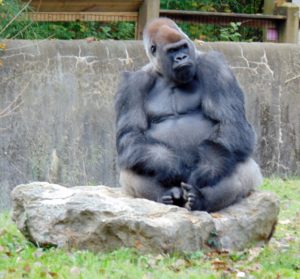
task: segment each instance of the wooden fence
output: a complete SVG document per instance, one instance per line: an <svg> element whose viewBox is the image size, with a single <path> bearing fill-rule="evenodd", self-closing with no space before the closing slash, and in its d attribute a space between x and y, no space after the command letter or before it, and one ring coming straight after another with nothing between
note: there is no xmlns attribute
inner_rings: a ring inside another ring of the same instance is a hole
<svg viewBox="0 0 300 279"><path fill-rule="evenodd" d="M137 22L136 39L142 39L142 31L147 21L153 18L160 16L168 17L178 22L186 22L196 24L205 24L226 25L232 22L241 22L243 26L248 26L257 28L261 28L265 30L265 38L275 42L298 43L299 17L299 7L291 3L286 3L281 6L276 8L276 15L254 14L223 13L217 12L202 12L169 10L159 10L159 0L112 0L108 1L96 0L90 1L72 0L62 0L32 0L31 4L36 11L27 14L27 18L36 21L50 21L54 22L69 21L94 21L105 22L126 21ZM268 37L269 34L273 35Z"/></svg>

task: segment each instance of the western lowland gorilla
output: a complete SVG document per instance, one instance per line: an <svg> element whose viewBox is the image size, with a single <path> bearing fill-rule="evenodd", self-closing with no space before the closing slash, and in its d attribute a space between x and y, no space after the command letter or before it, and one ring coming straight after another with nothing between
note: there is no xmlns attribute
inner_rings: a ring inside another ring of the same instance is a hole
<svg viewBox="0 0 300 279"><path fill-rule="evenodd" d="M144 31L144 44L150 63L136 72L124 72L115 101L117 135L116 135L118 158L120 169L120 183L124 191L131 196L184 207L190 210L204 210L210 212L219 210L247 196L262 180L260 169L252 157L255 141L255 133L245 117L244 95L236 79L220 53L213 51L206 53L196 51L194 44L171 19L159 18L149 22Z"/></svg>

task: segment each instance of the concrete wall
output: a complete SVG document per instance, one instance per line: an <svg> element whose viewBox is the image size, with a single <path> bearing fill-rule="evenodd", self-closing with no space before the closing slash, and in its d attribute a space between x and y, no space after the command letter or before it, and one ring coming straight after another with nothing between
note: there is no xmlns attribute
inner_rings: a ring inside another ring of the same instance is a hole
<svg viewBox="0 0 300 279"><path fill-rule="evenodd" d="M113 98L120 72L126 70L135 70L147 62L141 42L119 41L88 42L84 41L6 41L7 49L5 53L0 54L3 65L0 70L0 208L9 207L9 191L17 184L37 180L57 182L66 185L83 185L104 184L114 186L118 185L115 145ZM300 47L296 45L232 43L211 43L197 47L204 51L213 49L223 52L246 94L248 118L255 128L258 139L257 149L255 155L265 174L300 175Z"/></svg>

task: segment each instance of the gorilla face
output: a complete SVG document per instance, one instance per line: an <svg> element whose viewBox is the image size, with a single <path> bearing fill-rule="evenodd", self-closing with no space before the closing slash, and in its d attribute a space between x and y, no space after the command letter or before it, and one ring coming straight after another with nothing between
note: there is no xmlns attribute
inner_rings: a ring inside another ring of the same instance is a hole
<svg viewBox="0 0 300 279"><path fill-rule="evenodd" d="M178 42L170 43L165 45L151 46L151 52L153 56L155 56L157 64L159 68L162 75L176 83L181 84L188 83L194 78L195 74L195 51L193 45L192 47L187 40L183 39Z"/></svg>
<svg viewBox="0 0 300 279"><path fill-rule="evenodd" d="M169 68L170 73L174 81L180 83L186 83L193 79L193 78L195 74L194 56L192 52L190 50L188 43L184 41L174 45L168 46L166 50L166 54L172 64L172 68L171 69Z"/></svg>

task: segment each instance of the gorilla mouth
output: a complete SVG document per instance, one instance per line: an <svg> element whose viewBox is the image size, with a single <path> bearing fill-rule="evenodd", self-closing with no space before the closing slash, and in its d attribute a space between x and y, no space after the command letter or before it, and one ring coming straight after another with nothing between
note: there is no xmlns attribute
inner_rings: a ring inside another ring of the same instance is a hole
<svg viewBox="0 0 300 279"><path fill-rule="evenodd" d="M177 71L184 71L188 69L188 68L192 66L192 63L188 62L184 63L182 63L173 67L174 70Z"/></svg>
<svg viewBox="0 0 300 279"><path fill-rule="evenodd" d="M188 62L187 63L183 63L173 68L175 77L175 81L179 82L180 83L186 83L193 79L194 75L194 71L193 64L192 64Z"/></svg>

